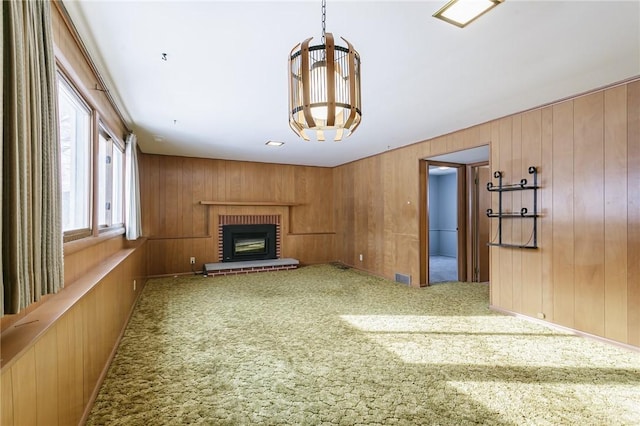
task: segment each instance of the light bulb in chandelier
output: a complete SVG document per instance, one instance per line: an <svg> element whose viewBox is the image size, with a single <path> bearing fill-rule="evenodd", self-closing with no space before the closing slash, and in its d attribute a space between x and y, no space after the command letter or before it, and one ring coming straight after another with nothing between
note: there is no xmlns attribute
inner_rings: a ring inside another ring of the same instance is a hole
<svg viewBox="0 0 640 426"><path fill-rule="evenodd" d="M315 121L320 121L324 122L324 126L327 126L329 107L329 102L326 96L328 76L327 75L327 64L326 60L321 60L316 62L311 66L310 77L310 83L311 99L313 99L310 110L311 114ZM334 107L334 122L343 123L342 117L345 112L346 91L348 87L342 74L339 67L334 67L334 76L333 76L335 88L336 100Z"/></svg>

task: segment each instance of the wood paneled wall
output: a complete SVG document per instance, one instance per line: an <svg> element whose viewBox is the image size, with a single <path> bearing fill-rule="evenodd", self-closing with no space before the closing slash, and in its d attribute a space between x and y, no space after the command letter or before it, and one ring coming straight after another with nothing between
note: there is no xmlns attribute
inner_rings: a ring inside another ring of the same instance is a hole
<svg viewBox="0 0 640 426"><path fill-rule="evenodd" d="M24 324L13 330L7 330L3 336L3 366L0 379L1 389L1 400L0 425L73 425L78 424L97 390L101 377L106 371L111 355L144 283L145 252L143 243L139 248L120 251L101 262L101 266L92 270L29 316ZM21 344L22 335L30 332L29 328L42 327L46 323L46 328L30 345L23 349L12 347ZM20 352L7 363L6 355L16 351ZM91 282L97 275L102 277L96 285ZM137 280L136 291L132 287L133 279Z"/></svg>
<svg viewBox="0 0 640 426"><path fill-rule="evenodd" d="M504 171L505 184L529 177L527 167L538 166L541 189L537 200L543 215L538 222L538 251L491 247L491 304L498 308L534 317L544 315L547 321L631 345L640 346L640 81L635 81L538 109L517 114L434 139L334 168L336 220L336 258L349 265L393 279L395 272L409 273L415 286L419 275L419 162L422 158L487 144L491 146L491 169ZM530 221L504 221L503 241L528 241L531 231ZM505 193L504 205L512 211L531 204L531 192ZM493 196L493 208L497 211L497 198ZM497 232L493 221L491 237Z"/></svg>
<svg viewBox="0 0 640 426"><path fill-rule="evenodd" d="M583 96L527 113L505 118L492 123L492 170L505 170L506 177L514 181L522 177L527 165L539 165L541 188L539 202L543 213L539 221L539 251L526 251L492 248L492 305L531 316L544 315L547 320L588 333L640 347L640 274L637 267L640 257L638 226L640 222L640 125L640 82L636 81ZM521 231L514 226L510 232L515 233ZM521 201L513 199L513 207Z"/></svg>
<svg viewBox="0 0 640 426"><path fill-rule="evenodd" d="M335 194L335 205L339 220L336 221L337 261L392 279L396 272L411 275L413 285L419 285L420 267L420 241L419 204L420 197L419 162L427 157L489 144L491 135L491 124L484 124L425 142L394 150L334 168ZM364 260L358 260L361 253Z"/></svg>
<svg viewBox="0 0 640 426"><path fill-rule="evenodd" d="M317 263L335 260L333 248L334 244L333 173L330 168L283 165L142 154L140 158L141 190L144 235L148 237L148 271L150 275L158 275L191 272L190 257L196 257L196 269L201 270L204 263L217 262L218 257L217 228L219 215L228 215L278 214L282 216L282 256L297 258L303 263ZM235 201L262 202L266 205L246 206L201 206L200 201L230 202ZM296 204L292 206L268 205L279 202Z"/></svg>

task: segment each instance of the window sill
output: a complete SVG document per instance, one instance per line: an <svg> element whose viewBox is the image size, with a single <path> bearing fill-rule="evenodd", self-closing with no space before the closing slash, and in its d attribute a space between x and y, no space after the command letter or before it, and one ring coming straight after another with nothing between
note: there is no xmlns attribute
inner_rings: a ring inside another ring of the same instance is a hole
<svg viewBox="0 0 640 426"><path fill-rule="evenodd" d="M125 227L118 227L101 232L99 236L92 236L68 242L63 244L64 251L64 255L66 256L85 249L102 242L125 234Z"/></svg>

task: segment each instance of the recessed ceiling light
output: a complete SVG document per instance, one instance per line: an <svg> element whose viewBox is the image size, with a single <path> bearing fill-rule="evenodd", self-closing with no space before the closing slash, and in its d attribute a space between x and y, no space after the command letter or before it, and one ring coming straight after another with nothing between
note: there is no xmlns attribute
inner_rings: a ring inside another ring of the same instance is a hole
<svg viewBox="0 0 640 426"><path fill-rule="evenodd" d="M440 170L447 170L451 168L447 166L446 166L441 166L437 168Z"/></svg>
<svg viewBox="0 0 640 426"><path fill-rule="evenodd" d="M276 147L284 145L284 142L274 141L267 141L265 144L265 145L270 146L274 146Z"/></svg>
<svg viewBox="0 0 640 426"><path fill-rule="evenodd" d="M483 14L490 10L504 1L505 0L451 0L446 5L436 12L433 16L456 26L463 28Z"/></svg>

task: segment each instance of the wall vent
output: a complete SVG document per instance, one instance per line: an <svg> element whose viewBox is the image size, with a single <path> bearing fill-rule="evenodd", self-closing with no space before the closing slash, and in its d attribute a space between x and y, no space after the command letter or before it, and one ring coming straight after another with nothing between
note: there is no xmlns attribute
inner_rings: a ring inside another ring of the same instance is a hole
<svg viewBox="0 0 640 426"><path fill-rule="evenodd" d="M396 273L395 274L395 281L401 283L409 285L411 285L411 276L406 274Z"/></svg>

